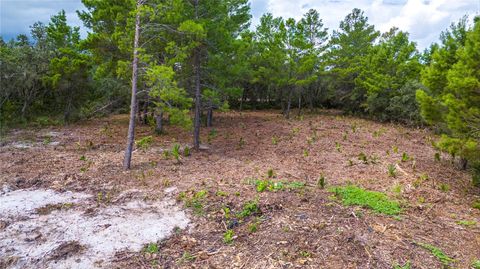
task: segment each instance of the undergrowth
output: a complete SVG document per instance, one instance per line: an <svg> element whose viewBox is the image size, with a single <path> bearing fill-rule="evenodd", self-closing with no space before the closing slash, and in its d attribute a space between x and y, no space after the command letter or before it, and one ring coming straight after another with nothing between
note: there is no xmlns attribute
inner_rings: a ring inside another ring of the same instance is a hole
<svg viewBox="0 0 480 269"><path fill-rule="evenodd" d="M351 205L357 205L371 209L375 212L388 215L397 215L401 213L401 208L399 202L389 199L388 196L383 193L374 191L369 191L353 185L347 185L349 186L331 188L329 191L334 193L338 197L342 200L343 204L348 206Z"/></svg>

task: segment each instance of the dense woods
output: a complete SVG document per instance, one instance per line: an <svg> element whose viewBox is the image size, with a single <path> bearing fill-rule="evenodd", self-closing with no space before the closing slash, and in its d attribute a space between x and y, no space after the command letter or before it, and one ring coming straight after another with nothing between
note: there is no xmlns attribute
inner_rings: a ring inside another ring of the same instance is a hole
<svg viewBox="0 0 480 269"><path fill-rule="evenodd" d="M1 87L0 96L0 122L3 128L23 123L60 124L108 114L132 111L132 120L136 116L136 124L148 124L159 134L170 125L179 125L193 131L193 146L198 149L200 145L199 131L202 125L215 126L215 110L279 108L287 119L318 108L335 108L381 121L391 121L420 126L429 125L442 136L435 146L451 155L465 169L473 169L474 184L480 184L480 21L477 17L471 22L466 18L454 23L440 35L440 42L420 52L407 33L395 27L382 34L370 23L362 10L354 9L340 23L338 29L325 29L320 11L310 10L299 20L266 14L262 16L258 25L252 27L248 0L137 0L106 1L98 0L83 0L86 9L77 13L90 33L82 40L78 28L69 26L64 12L54 15L47 24L39 22L32 25L30 36L20 35L14 40L0 40ZM131 150L135 122L131 122L129 145Z"/></svg>

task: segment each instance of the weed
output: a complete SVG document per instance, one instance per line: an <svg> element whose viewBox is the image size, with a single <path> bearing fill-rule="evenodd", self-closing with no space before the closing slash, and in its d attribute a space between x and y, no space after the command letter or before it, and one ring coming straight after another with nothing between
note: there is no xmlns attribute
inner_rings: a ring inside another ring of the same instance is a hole
<svg viewBox="0 0 480 269"><path fill-rule="evenodd" d="M295 135L299 133L300 129L298 127L294 127L292 130L292 134Z"/></svg>
<svg viewBox="0 0 480 269"><path fill-rule="evenodd" d="M410 158L406 152L403 152L402 155L401 161L404 162L408 161L409 159L410 161Z"/></svg>
<svg viewBox="0 0 480 269"><path fill-rule="evenodd" d="M223 235L223 242L227 244L229 244L233 243L234 237L234 231L232 229L228 229Z"/></svg>
<svg viewBox="0 0 480 269"><path fill-rule="evenodd" d="M480 260L475 260L477 261L474 261L471 265L472 268L475 269L480 269Z"/></svg>
<svg viewBox="0 0 480 269"><path fill-rule="evenodd" d="M146 246L145 251L145 252L151 254L158 253L159 249L159 246L155 243L150 243Z"/></svg>
<svg viewBox="0 0 480 269"><path fill-rule="evenodd" d="M395 264L393 268L394 269L409 269L411 268L411 264L410 261L407 261L403 266L398 264Z"/></svg>
<svg viewBox="0 0 480 269"><path fill-rule="evenodd" d="M335 147L338 152L341 152L341 146L339 142L335 142Z"/></svg>
<svg viewBox="0 0 480 269"><path fill-rule="evenodd" d="M51 143L52 141L52 140L51 136L47 136L43 141L43 145L47 145Z"/></svg>
<svg viewBox="0 0 480 269"><path fill-rule="evenodd" d="M191 208L195 214L200 215L204 214L204 203L205 199L208 194L206 190L202 190L195 193L195 192L190 196L188 196L185 192L181 192L178 196L177 199L184 202L187 208Z"/></svg>
<svg viewBox="0 0 480 269"><path fill-rule="evenodd" d="M180 155L181 157L180 149L180 145L176 143L175 143L172 148L171 152L171 156L173 156L176 161L179 162L180 162Z"/></svg>
<svg viewBox="0 0 480 269"><path fill-rule="evenodd" d="M238 217L241 218L245 218L255 214L258 214L260 211L258 203L258 200L247 201L243 206L242 211L237 214Z"/></svg>
<svg viewBox="0 0 480 269"><path fill-rule="evenodd" d="M353 162L350 158L348 161L348 166L353 166Z"/></svg>
<svg viewBox="0 0 480 269"><path fill-rule="evenodd" d="M278 143L278 139L279 141L278 137L274 136L272 138L272 143L273 145L277 145Z"/></svg>
<svg viewBox="0 0 480 269"><path fill-rule="evenodd" d="M217 131L215 128L211 130L210 131L207 138L208 143L211 143L212 140L217 137Z"/></svg>
<svg viewBox="0 0 480 269"><path fill-rule="evenodd" d="M267 176L268 178L272 178L276 177L275 174L274 170L273 169L269 169L267 172Z"/></svg>
<svg viewBox="0 0 480 269"><path fill-rule="evenodd" d="M353 123L351 126L351 129L353 133L357 133L356 132L358 129L357 125L355 124L357 123Z"/></svg>
<svg viewBox="0 0 480 269"><path fill-rule="evenodd" d="M196 257L197 256L193 255L187 251L185 251L182 255L182 256L178 262L180 264L182 264L186 262L191 262L195 261Z"/></svg>
<svg viewBox="0 0 480 269"><path fill-rule="evenodd" d="M311 253L307 251L303 250L304 251L300 251L300 255L305 258L311 257Z"/></svg>
<svg viewBox="0 0 480 269"><path fill-rule="evenodd" d="M451 262L455 262L455 260L444 253L443 251L436 247L432 245L424 243L416 242L416 244L425 249L430 251L432 255L438 259L443 265L448 266Z"/></svg>
<svg viewBox="0 0 480 269"><path fill-rule="evenodd" d="M185 146L183 152L183 156L186 157L190 156L191 155L191 151L189 147L187 146Z"/></svg>
<svg viewBox="0 0 480 269"><path fill-rule="evenodd" d="M348 137L348 132L346 132L342 135L344 136L342 137L344 141L346 141Z"/></svg>
<svg viewBox="0 0 480 269"><path fill-rule="evenodd" d="M242 136L239 140L237 147L239 149L243 148L246 143L246 142Z"/></svg>
<svg viewBox="0 0 480 269"><path fill-rule="evenodd" d="M472 203L472 208L480 210L480 200L477 200Z"/></svg>
<svg viewBox="0 0 480 269"><path fill-rule="evenodd" d="M258 223L256 222L249 224L248 229L249 232L252 233L256 232L258 229Z"/></svg>
<svg viewBox="0 0 480 269"><path fill-rule="evenodd" d="M455 222L460 225L469 227L474 226L478 223L477 222L472 220L462 220Z"/></svg>
<svg viewBox="0 0 480 269"><path fill-rule="evenodd" d="M434 160L437 162L440 162L441 160L441 156L439 152L436 152L434 156Z"/></svg>
<svg viewBox="0 0 480 269"><path fill-rule="evenodd" d="M425 181L429 179L427 178L429 178L427 174L422 174L413 182L413 186L416 188L417 188Z"/></svg>
<svg viewBox="0 0 480 269"><path fill-rule="evenodd" d="M164 149L163 154L164 159L169 159L170 157L170 151L166 150L165 151Z"/></svg>
<svg viewBox="0 0 480 269"><path fill-rule="evenodd" d="M228 193L220 190L219 189L216 193L216 196L223 197L227 197L228 195Z"/></svg>
<svg viewBox="0 0 480 269"><path fill-rule="evenodd" d="M135 143L139 149L146 150L150 147L153 142L153 137L151 136L146 136L136 141Z"/></svg>
<svg viewBox="0 0 480 269"><path fill-rule="evenodd" d="M255 180L254 183L256 187L257 192L262 192L267 190L269 191L290 190L296 189L300 189L305 187L305 183L293 181L293 182L276 181L266 180Z"/></svg>
<svg viewBox="0 0 480 269"><path fill-rule="evenodd" d="M400 195L402 191L402 186L401 184L397 184L392 188L392 192L393 192L398 195Z"/></svg>
<svg viewBox="0 0 480 269"><path fill-rule="evenodd" d="M398 152L398 146L394 145L393 147L392 145L392 150L396 155Z"/></svg>
<svg viewBox="0 0 480 269"><path fill-rule="evenodd" d="M450 186L448 184L442 183L439 185L439 189L443 192L448 192L450 190Z"/></svg>
<svg viewBox="0 0 480 269"><path fill-rule="evenodd" d="M82 155L79 160L83 161L87 161L87 160L86 156Z"/></svg>
<svg viewBox="0 0 480 269"><path fill-rule="evenodd" d="M309 152L306 148L304 151L303 149L303 155L304 157L308 157L309 156Z"/></svg>
<svg viewBox="0 0 480 269"><path fill-rule="evenodd" d="M317 181L317 185L320 189L324 189L325 187L325 177L322 173Z"/></svg>
<svg viewBox="0 0 480 269"><path fill-rule="evenodd" d="M362 152L358 155L358 160L362 161L364 164L368 164L368 159L366 154Z"/></svg>
<svg viewBox="0 0 480 269"><path fill-rule="evenodd" d="M162 180L162 185L165 187L169 187L171 185L171 181L167 178L166 178Z"/></svg>
<svg viewBox="0 0 480 269"><path fill-rule="evenodd" d="M402 212L400 206L398 202L390 199L384 193L373 191L369 191L358 187L353 185L347 185L349 186L331 188L330 191L334 193L337 197L341 198L344 205L358 205L364 207L369 208L378 213L389 215L397 215Z"/></svg>
<svg viewBox="0 0 480 269"><path fill-rule="evenodd" d="M388 175L391 177L396 177L396 166L393 164L389 164L387 170L388 168Z"/></svg>

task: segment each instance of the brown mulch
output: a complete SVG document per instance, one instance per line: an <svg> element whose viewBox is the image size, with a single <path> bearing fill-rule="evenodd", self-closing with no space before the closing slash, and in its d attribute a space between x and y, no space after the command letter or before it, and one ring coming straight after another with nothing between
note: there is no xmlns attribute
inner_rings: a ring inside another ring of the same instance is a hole
<svg viewBox="0 0 480 269"><path fill-rule="evenodd" d="M138 253L118 252L113 265L118 268L392 268L394 264L404 264L409 261L413 268L443 268L440 262L416 242L432 244L457 261L451 265L456 268L468 268L473 260L480 259L480 211L470 206L479 196L480 190L471 187L469 172L459 170L447 155L442 155L441 162L435 161L432 143L436 138L431 131L343 116L335 111L323 111L287 121L276 111L216 113L214 127L202 129L202 140L206 148L180 160L165 159L162 152L171 148L175 142L184 146L192 143L190 132L168 126L166 135L154 136L154 142L149 149L134 151L132 171L124 171L121 166L128 122L127 115L118 115L79 123L71 126L42 129L13 130L8 134L0 151L0 184L12 189L35 188L50 188L60 191L81 191L115 198L120 192L135 189L161 193L168 187L176 187L178 192L194 193L201 190L207 191L202 215L191 212L192 226L186 231L180 231L167 240L159 243L159 253ZM404 210L399 218L380 215L359 207L343 207L339 201L332 198L328 187L354 183L366 189L384 192L402 203ZM292 190L257 192L249 180L266 178L268 169L273 169L277 180L304 182L308 187ZM229 207L233 213L241 212L244 202L258 200L260 212L231 224L225 217L222 208ZM229 226L234 232L234 241L230 244L223 243L223 234ZM141 125L137 129L137 138L152 135L150 126ZM389 164L397 165L397 177L390 177L386 171ZM326 179L326 190L316 187L318 178L323 174ZM476 225L468 227L457 224L461 220L477 221ZM368 158L368 165L357 158L363 152ZM14 147L14 143L24 142L30 146L23 148ZM410 157L408 161L400 161L404 152ZM257 226L256 231L251 231L252 224Z"/></svg>

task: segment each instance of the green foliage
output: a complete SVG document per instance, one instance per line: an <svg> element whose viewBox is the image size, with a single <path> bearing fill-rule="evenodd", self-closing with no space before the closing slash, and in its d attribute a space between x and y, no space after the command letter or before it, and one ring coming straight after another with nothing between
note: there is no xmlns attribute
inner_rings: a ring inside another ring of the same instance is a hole
<svg viewBox="0 0 480 269"><path fill-rule="evenodd" d="M432 55L432 60L422 74L422 80L428 89L417 91L417 99L420 105L422 118L443 134L436 146L441 150L447 152L453 156L462 158L472 163L480 162L479 130L480 122L480 100L477 89L480 82L480 74L476 71L480 62L478 55L480 39L480 21L476 20L472 28L467 27L466 16L456 24L452 24L449 30L443 33L441 37L442 44ZM473 178L474 184L478 184L475 172Z"/></svg>
<svg viewBox="0 0 480 269"><path fill-rule="evenodd" d="M416 242L416 244L425 249L431 252L431 254L439 260L443 265L448 266L449 266L450 263L455 262L455 260L447 255L440 249L432 245L424 243L418 242Z"/></svg>
<svg viewBox="0 0 480 269"><path fill-rule="evenodd" d="M376 212L388 215L397 215L401 213L401 209L400 204L396 201L389 199L384 193L372 191L365 190L356 186L348 185L349 186L331 188L329 191L334 193L337 197L341 198L344 205L357 205L371 209Z"/></svg>
<svg viewBox="0 0 480 269"><path fill-rule="evenodd" d="M151 146L153 142L153 137L151 136L147 136L135 141L135 143L139 149L146 150L151 147Z"/></svg>
<svg viewBox="0 0 480 269"><path fill-rule="evenodd" d="M410 161L410 159L409 155L405 152L403 152L402 155L401 161L403 162L407 162L409 159Z"/></svg>
<svg viewBox="0 0 480 269"><path fill-rule="evenodd" d="M234 231L232 229L228 229L223 235L223 241L225 244L229 244L233 243L234 239Z"/></svg>
<svg viewBox="0 0 480 269"><path fill-rule="evenodd" d="M158 253L159 249L159 246L155 243L149 243L145 248L145 252L151 254Z"/></svg>
<svg viewBox="0 0 480 269"><path fill-rule="evenodd" d="M387 168L388 170L388 175L391 177L396 177L396 166L393 164L389 164Z"/></svg>
<svg viewBox="0 0 480 269"><path fill-rule="evenodd" d="M191 208L195 214L200 215L204 214L204 204L208 194L209 193L205 190L201 190L197 192L185 193L187 192L182 192L178 195L177 199L184 202L184 203L187 208Z"/></svg>
<svg viewBox="0 0 480 269"><path fill-rule="evenodd" d="M258 200L253 200L245 203L242 208L242 211L241 211L236 215L240 218L246 218L253 215L260 213L260 209L258 204Z"/></svg>
<svg viewBox="0 0 480 269"><path fill-rule="evenodd" d="M191 155L191 151L189 147L187 146L185 146L183 152L183 156L186 157L190 156Z"/></svg>
<svg viewBox="0 0 480 269"><path fill-rule="evenodd" d="M171 152L171 156L173 156L178 163L180 160L181 154L180 149L180 145L176 143L176 144L173 145Z"/></svg>
<svg viewBox="0 0 480 269"><path fill-rule="evenodd" d="M283 181L261 180L254 180L254 182L253 182L256 187L257 192L271 191L273 192L283 190L291 190L300 189L305 187L305 183L293 181L294 182Z"/></svg>
<svg viewBox="0 0 480 269"><path fill-rule="evenodd" d="M480 269L480 260L476 260L474 261L473 261L471 266L472 266L473 269Z"/></svg>
<svg viewBox="0 0 480 269"><path fill-rule="evenodd" d="M321 189L324 189L325 188L326 180L325 176L323 174L318 178L317 182L317 186Z"/></svg>
<svg viewBox="0 0 480 269"><path fill-rule="evenodd" d="M274 170L270 168L267 172L267 176L268 178L272 178L276 177L275 172Z"/></svg>
<svg viewBox="0 0 480 269"><path fill-rule="evenodd" d="M470 220L460 220L456 222L457 224L469 227L471 226L475 226L477 223L476 221Z"/></svg>

